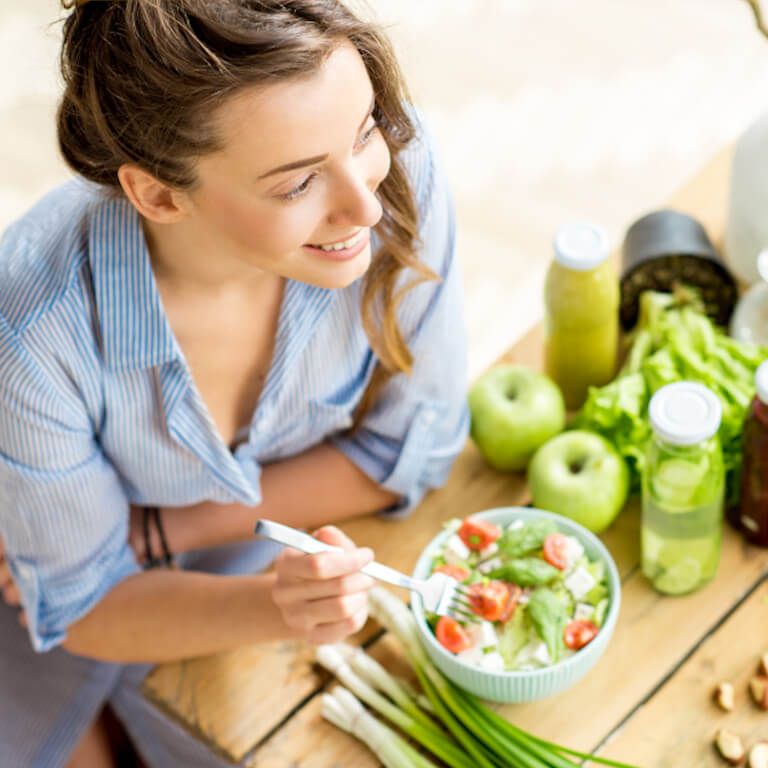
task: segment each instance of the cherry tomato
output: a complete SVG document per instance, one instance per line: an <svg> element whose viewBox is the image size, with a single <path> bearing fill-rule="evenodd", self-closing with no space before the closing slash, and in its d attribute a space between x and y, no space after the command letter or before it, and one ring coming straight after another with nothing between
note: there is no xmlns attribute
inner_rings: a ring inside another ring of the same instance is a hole
<svg viewBox="0 0 768 768"><path fill-rule="evenodd" d="M504 581L491 581L485 584L478 582L468 586L469 596L468 598L474 612L487 621L498 621L503 614L508 605L510 596L509 587Z"/></svg>
<svg viewBox="0 0 768 768"><path fill-rule="evenodd" d="M433 572L443 573L454 578L460 582L469 577L470 573L468 570L458 565L446 563L436 567Z"/></svg>
<svg viewBox="0 0 768 768"><path fill-rule="evenodd" d="M500 528L491 522L476 518L471 517L467 517L463 522L458 532L459 537L470 550L479 551L484 549L499 538L501 534Z"/></svg>
<svg viewBox="0 0 768 768"><path fill-rule="evenodd" d="M586 620L572 620L566 627L564 631L564 640L567 647L573 650L579 650L589 643L599 633L599 628L592 621Z"/></svg>
<svg viewBox="0 0 768 768"><path fill-rule="evenodd" d="M514 615L520 597L522 593L522 588L515 584L507 583L507 585L509 596L506 606L503 611L498 620L503 623L508 622Z"/></svg>
<svg viewBox="0 0 768 768"><path fill-rule="evenodd" d="M543 545L543 551L544 559L553 566L561 570L565 570L567 563L567 555L566 555L568 544L567 538L564 534L555 533L547 536Z"/></svg>
<svg viewBox="0 0 768 768"><path fill-rule="evenodd" d="M472 644L469 636L463 627L453 618L446 616L441 616L436 627L436 635L438 640L445 648L453 653L457 653L470 648Z"/></svg>

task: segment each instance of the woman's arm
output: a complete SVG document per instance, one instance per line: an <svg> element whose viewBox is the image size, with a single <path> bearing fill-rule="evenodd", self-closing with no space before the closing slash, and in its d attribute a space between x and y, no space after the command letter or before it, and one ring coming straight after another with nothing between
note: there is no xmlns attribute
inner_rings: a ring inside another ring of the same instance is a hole
<svg viewBox="0 0 768 768"><path fill-rule="evenodd" d="M341 531L328 526L317 532L317 538L347 551L307 555L286 549L277 558L274 571L266 574L242 576L222 576L174 570L147 571L132 575L120 582L87 614L69 627L63 647L72 654L121 663L160 663L230 650L245 645L283 639L300 638L311 643L337 642L363 627L367 617L367 593L374 581L358 571L374 557L369 548L358 549Z"/></svg>
<svg viewBox="0 0 768 768"><path fill-rule="evenodd" d="M276 577L274 573L235 577L171 570L154 570L134 574L118 584L85 616L71 626L62 645L69 652L90 658L121 663L158 663L226 651L243 645L294 636L294 631L286 626L279 611L270 596Z"/></svg>
<svg viewBox="0 0 768 768"><path fill-rule="evenodd" d="M273 519L294 527L309 529L385 509L397 501L397 495L380 487L343 453L329 444L321 444L297 456L265 466L261 475L262 502L257 508L236 504L225 505L207 502L185 508L163 508L162 519L171 550L177 552L210 547L252 538L256 520L260 518ZM132 522L131 544L140 557L144 550L140 514L134 513ZM153 540L153 552L161 552L160 541Z"/></svg>

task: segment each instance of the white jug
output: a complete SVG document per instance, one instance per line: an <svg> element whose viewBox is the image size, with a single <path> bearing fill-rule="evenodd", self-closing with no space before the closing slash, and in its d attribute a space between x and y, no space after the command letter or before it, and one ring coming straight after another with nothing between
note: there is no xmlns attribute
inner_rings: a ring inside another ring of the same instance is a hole
<svg viewBox="0 0 768 768"><path fill-rule="evenodd" d="M725 237L725 255L728 266L739 280L749 285L756 283L761 279L757 269L757 255L768 246L768 112L750 126L737 142L731 173L730 198Z"/></svg>

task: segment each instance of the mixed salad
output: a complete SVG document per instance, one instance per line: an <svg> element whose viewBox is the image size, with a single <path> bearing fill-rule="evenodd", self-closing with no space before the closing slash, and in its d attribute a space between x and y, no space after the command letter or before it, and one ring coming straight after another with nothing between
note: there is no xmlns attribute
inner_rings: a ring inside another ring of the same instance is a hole
<svg viewBox="0 0 768 768"><path fill-rule="evenodd" d="M597 636L608 612L609 594L604 562L591 560L578 540L561 532L552 519L516 520L503 527L480 518L470 516L462 520L455 517L443 525L451 532L432 561L431 571L445 572L469 587L472 611L479 617L477 622L462 622L450 617L427 614L427 619L441 645L465 663L490 671L528 670L549 666L577 652Z"/></svg>

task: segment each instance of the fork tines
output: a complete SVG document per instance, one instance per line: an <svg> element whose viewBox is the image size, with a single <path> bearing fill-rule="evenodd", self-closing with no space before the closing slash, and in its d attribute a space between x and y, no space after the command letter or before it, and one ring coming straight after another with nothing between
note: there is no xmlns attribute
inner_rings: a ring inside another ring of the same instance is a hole
<svg viewBox="0 0 768 768"><path fill-rule="evenodd" d="M448 604L447 611L447 615L453 616L454 618L469 622L477 622L481 619L474 611L469 600L470 593L465 586L457 583L452 590Z"/></svg>

